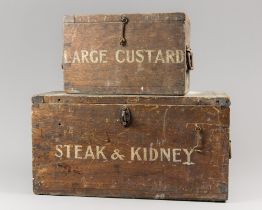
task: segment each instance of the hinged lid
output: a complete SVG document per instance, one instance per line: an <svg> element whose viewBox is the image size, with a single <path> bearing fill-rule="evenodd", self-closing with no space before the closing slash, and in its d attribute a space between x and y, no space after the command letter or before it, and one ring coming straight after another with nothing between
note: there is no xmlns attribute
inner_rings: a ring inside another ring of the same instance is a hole
<svg viewBox="0 0 262 210"><path fill-rule="evenodd" d="M33 96L32 100L33 104L46 103L63 103L86 104L143 104L150 105L148 104L165 105L192 105L211 106L230 107L230 99L226 94L221 92L216 92L206 91L204 92L190 92L184 96L159 96L137 95L97 95L75 94L67 94L64 92L53 92L45 93Z"/></svg>
<svg viewBox="0 0 262 210"><path fill-rule="evenodd" d="M184 21L189 19L185 13L154 13L152 14L130 14L110 15L102 15L104 14L96 15L68 15L64 17L64 23L89 23L110 22L121 22L121 17L123 16L127 16L133 22L137 22L137 23L142 22L146 22L167 21Z"/></svg>

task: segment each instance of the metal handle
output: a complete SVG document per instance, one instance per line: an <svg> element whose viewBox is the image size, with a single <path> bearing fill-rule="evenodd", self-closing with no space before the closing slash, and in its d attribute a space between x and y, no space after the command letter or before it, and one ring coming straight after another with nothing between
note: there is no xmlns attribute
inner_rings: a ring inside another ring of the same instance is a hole
<svg viewBox="0 0 262 210"><path fill-rule="evenodd" d="M130 125L131 121L131 112L129 108L125 106L123 106L120 111L120 124L121 122L122 126L127 127Z"/></svg>
<svg viewBox="0 0 262 210"><path fill-rule="evenodd" d="M229 159L233 158L232 157L231 143L231 140L229 140Z"/></svg>
<svg viewBox="0 0 262 210"><path fill-rule="evenodd" d="M187 46L186 49L186 60L187 70L193 70L194 69L193 62L193 54L191 48Z"/></svg>

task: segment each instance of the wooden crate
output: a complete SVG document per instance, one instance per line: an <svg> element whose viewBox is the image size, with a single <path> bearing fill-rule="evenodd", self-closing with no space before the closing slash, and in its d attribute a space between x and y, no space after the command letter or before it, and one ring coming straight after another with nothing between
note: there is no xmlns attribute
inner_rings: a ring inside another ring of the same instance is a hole
<svg viewBox="0 0 262 210"><path fill-rule="evenodd" d="M193 67L189 38L190 24L188 17L183 13L163 13L161 14L136 14L114 15L97 15L75 16L66 16L64 20L64 54L63 58L64 80L64 88L66 92L71 93L104 94L142 94L177 95L183 95L189 91L189 72Z"/></svg>
<svg viewBox="0 0 262 210"><path fill-rule="evenodd" d="M62 92L53 92L32 97L33 170L33 185L35 194L68 195L112 197L168 199L214 201L225 201L228 197L228 169L230 152L229 135L230 102L228 97L222 93L209 92L191 93L185 96L147 96L143 95L121 96L106 95L96 96L80 94L66 94Z"/></svg>

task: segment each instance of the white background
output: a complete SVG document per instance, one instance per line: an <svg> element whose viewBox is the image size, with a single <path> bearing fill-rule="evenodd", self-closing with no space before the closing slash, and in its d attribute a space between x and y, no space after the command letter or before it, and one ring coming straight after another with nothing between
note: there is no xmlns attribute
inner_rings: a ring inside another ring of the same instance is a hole
<svg viewBox="0 0 262 210"><path fill-rule="evenodd" d="M0 210L17 209L35 209L39 210L54 209L108 209L187 209L262 209L262 169L261 165L262 129L262 98L261 94L262 84L262 23L262 0L199 0L195 1L183 0L141 0L137 1L131 0L112 1L108 0L83 1L77 0L0 0L0 134ZM68 14L160 12L175 12L173 11L186 12L190 16L192 27L192 47L194 51L195 69L191 75L191 90L221 90L227 92L231 97L232 102L231 111L231 134L233 158L230 162L230 175L229 198L228 203L165 201L69 197L37 196L32 193L31 168L31 96L37 93L63 89L63 75L60 69L62 54L62 37L63 15Z"/></svg>

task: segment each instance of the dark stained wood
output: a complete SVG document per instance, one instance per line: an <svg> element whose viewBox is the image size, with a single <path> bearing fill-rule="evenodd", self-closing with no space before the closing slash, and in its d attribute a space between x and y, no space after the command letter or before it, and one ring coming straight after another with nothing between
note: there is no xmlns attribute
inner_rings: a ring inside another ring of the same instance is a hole
<svg viewBox="0 0 262 210"><path fill-rule="evenodd" d="M64 54L63 58L64 80L65 80L64 87L66 92L71 93L104 94L142 94L183 95L189 91L189 72L186 62L186 50L190 45L190 23L188 17L183 13L157 13L155 14L134 14L110 15L66 16L64 20ZM122 36L123 24L121 20L122 15L128 18L128 22L125 26L125 31L124 36L127 42L126 46L121 46L120 41ZM116 55L119 50L118 59L116 59ZM132 60L132 53L136 57Z"/></svg>
<svg viewBox="0 0 262 210"><path fill-rule="evenodd" d="M55 91L36 95L32 99L34 104L43 103L63 103L86 104L108 104L112 103L127 104L149 104L164 105L168 104L177 105L197 105L220 106L224 107L230 106L230 101L229 97L225 93L210 91L199 92L195 91L190 91L187 95L183 96L175 96L177 97L172 96L154 95L155 96L147 95L98 95L76 94L67 94L61 91Z"/></svg>
<svg viewBox="0 0 262 210"><path fill-rule="evenodd" d="M33 172L34 193L40 194L114 197L166 199L217 201L224 201L228 198L229 134L229 108L230 102L228 96L222 93L206 92L190 93L185 96L139 96L135 95L121 96L96 96L80 94L66 94L62 92L49 93L37 95L32 98ZM132 115L130 126L126 128L121 125L119 118L119 112L123 106L128 107ZM158 152L157 160L150 159L149 154L150 147ZM141 157L132 159L132 148L142 147L138 153ZM105 147L103 153L106 159L100 154L97 159L96 146ZM90 145L95 158L89 156L85 159L86 149ZM171 151L169 159L164 156L160 157L161 147L165 152ZM184 150L193 151L189 161ZM123 159L116 158L113 154L117 150ZM70 151L68 154L64 145L70 145ZM64 156L56 149L57 145L62 151ZM176 157L172 156L174 150ZM144 147L146 152L144 157Z"/></svg>

